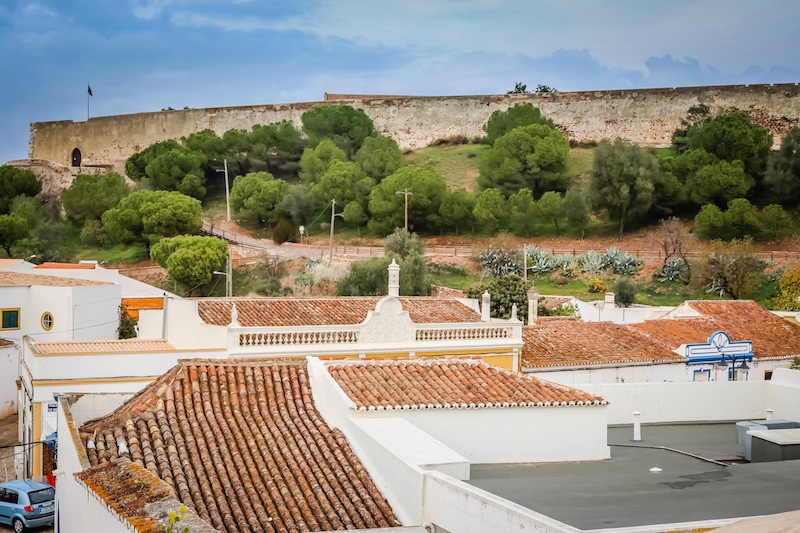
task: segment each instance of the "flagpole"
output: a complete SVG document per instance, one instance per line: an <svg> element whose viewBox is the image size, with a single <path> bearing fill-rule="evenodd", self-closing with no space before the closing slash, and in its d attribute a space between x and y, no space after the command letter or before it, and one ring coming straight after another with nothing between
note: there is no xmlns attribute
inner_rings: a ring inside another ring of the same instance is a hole
<svg viewBox="0 0 800 533"><path fill-rule="evenodd" d="M90 85L87 84L87 121L89 120L90 114L90 107L89 109L90 103Z"/></svg>

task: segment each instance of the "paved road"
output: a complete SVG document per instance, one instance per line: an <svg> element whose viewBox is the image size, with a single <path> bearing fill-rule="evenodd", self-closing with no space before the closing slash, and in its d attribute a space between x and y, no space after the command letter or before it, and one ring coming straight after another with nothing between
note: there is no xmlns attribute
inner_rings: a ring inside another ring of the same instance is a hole
<svg viewBox="0 0 800 533"><path fill-rule="evenodd" d="M18 444L17 433L17 415L13 415L0 420L0 446L13 445ZM13 467L13 448L0 448L0 481L5 481L9 479L15 479L15 475ZM35 533L51 533L54 531L53 527L46 527L42 528L28 530ZM0 533L13 533L12 527L0 524Z"/></svg>

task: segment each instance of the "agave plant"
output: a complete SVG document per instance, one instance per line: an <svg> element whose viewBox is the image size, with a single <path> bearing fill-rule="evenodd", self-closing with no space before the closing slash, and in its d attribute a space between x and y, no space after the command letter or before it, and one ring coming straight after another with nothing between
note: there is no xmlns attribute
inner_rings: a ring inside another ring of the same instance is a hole
<svg viewBox="0 0 800 533"><path fill-rule="evenodd" d="M605 268L610 270L616 274L627 276L634 275L644 262L637 258L630 256L626 251L620 250L613 246L607 249L605 257L603 258Z"/></svg>
<svg viewBox="0 0 800 533"><path fill-rule="evenodd" d="M658 281L662 283L667 282L685 281L688 273L688 266L686 262L683 258L675 258L663 265L663 266L656 274Z"/></svg>
<svg viewBox="0 0 800 533"><path fill-rule="evenodd" d="M503 249L497 249L489 248L479 254L479 262L483 272L494 277L510 274L518 274L521 270L518 263L515 251Z"/></svg>
<svg viewBox="0 0 800 533"><path fill-rule="evenodd" d="M552 254L544 251L534 245L530 245L527 249L528 257L528 270L534 274L542 274L550 272L558 268L560 264L556 257Z"/></svg>
<svg viewBox="0 0 800 533"><path fill-rule="evenodd" d="M604 258L596 250L589 250L588 252L578 257L578 259L581 265L582 272L586 274L600 274L604 269Z"/></svg>
<svg viewBox="0 0 800 533"><path fill-rule="evenodd" d="M559 262L560 267L564 276L569 278L573 278L579 274L581 265L579 259L572 255L561 255L556 258Z"/></svg>

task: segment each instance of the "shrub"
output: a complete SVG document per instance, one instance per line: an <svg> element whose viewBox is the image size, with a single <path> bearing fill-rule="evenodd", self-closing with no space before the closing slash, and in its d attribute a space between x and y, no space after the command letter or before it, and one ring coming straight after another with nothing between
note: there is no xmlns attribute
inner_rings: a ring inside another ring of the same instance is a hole
<svg viewBox="0 0 800 533"><path fill-rule="evenodd" d="M396 228L393 233L387 236L384 240L384 250L387 255L393 253L400 256L402 258L406 258L412 251L424 256L425 243L419 239L416 233L411 233L403 228Z"/></svg>
<svg viewBox="0 0 800 533"><path fill-rule="evenodd" d="M625 279L619 279L614 283L612 291L615 293L615 302L618 307L628 307L635 303L636 288L631 282Z"/></svg>
<svg viewBox="0 0 800 533"><path fill-rule="evenodd" d="M606 279L600 274L593 273L585 276L584 281L587 285L589 293L603 293L608 291L608 283Z"/></svg>
<svg viewBox="0 0 800 533"><path fill-rule="evenodd" d="M84 244L92 246L99 246L103 247L110 244L110 239L104 230L101 221L94 219L87 219L80 233L80 241Z"/></svg>
<svg viewBox="0 0 800 533"><path fill-rule="evenodd" d="M295 230L292 224L286 219L282 218L275 227L273 231L273 241L279 245L294 240L295 234Z"/></svg>

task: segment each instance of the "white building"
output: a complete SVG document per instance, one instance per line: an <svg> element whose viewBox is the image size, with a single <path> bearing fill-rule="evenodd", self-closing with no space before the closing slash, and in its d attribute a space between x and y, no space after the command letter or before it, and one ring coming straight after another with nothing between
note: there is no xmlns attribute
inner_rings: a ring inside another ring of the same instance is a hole
<svg viewBox="0 0 800 533"><path fill-rule="evenodd" d="M161 522L176 498L190 507L192 520L201 520L220 530L260 530L266 521L277 529L306 526L310 531L329 531L340 526L373 527L418 526L436 521L436 526L451 531L464 531L456 525L475 517L455 510L449 518L442 505L444 497L457 498L461 505L491 505L484 531L503 531L501 513L509 513L522 524L545 526L556 522L531 511L521 511L466 483L472 462L520 462L563 459L586 460L608 458L605 427L606 407L603 398L475 361L457 359L330 362L308 357L308 361L278 362L271 360L185 361L108 415L85 423L84 409L94 412L98 401L84 395L72 404L64 397L59 423L70 429L59 434L60 466L66 473L58 478L60 531L82 531L103 523L106 531L120 531L134 523L146 530ZM130 497L147 486L145 498ZM167 505L143 505L166 498ZM564 416L576 421L573 425L563 425Z"/></svg>

